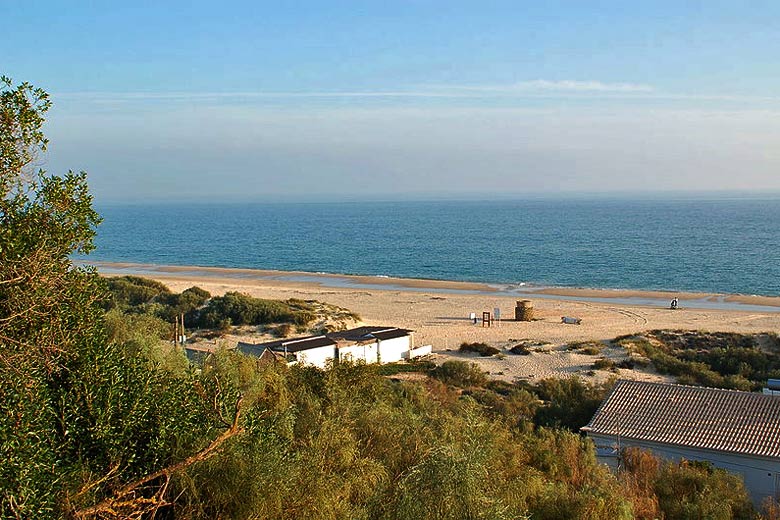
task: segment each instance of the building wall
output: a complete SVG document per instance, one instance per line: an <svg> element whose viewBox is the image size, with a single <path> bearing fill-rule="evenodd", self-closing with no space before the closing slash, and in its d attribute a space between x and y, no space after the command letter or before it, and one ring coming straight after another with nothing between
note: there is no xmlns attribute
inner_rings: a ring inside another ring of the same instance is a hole
<svg viewBox="0 0 780 520"><path fill-rule="evenodd" d="M395 338L379 341L379 361L382 363L388 363L400 361L407 356L410 349L411 336L405 336L403 337Z"/></svg>
<svg viewBox="0 0 780 520"><path fill-rule="evenodd" d="M428 355L432 353L432 345L425 345L423 346L409 350L407 354L404 355L405 358L412 359L423 356Z"/></svg>
<svg viewBox="0 0 780 520"><path fill-rule="evenodd" d="M356 362L362 360L366 363L388 363L401 361L409 356L411 336L407 336L358 345L349 345L338 347L338 360L349 360ZM297 353L296 357L299 363L313 365L324 369L328 361L334 359L336 351L333 345L305 350Z"/></svg>
<svg viewBox="0 0 780 520"><path fill-rule="evenodd" d="M335 349L333 345L329 345L321 347L307 349L296 353L296 359L301 364L306 364L315 366L319 368L326 368L328 362L333 360L335 355Z"/></svg>
<svg viewBox="0 0 780 520"><path fill-rule="evenodd" d="M361 345L352 345L341 347L339 347L339 360L350 360L354 362L361 360L365 361L365 363L377 363L377 343L375 342Z"/></svg>
<svg viewBox="0 0 780 520"><path fill-rule="evenodd" d="M620 447L637 447L651 451L656 455L667 460L679 460L683 458L688 460L707 461L718 467L740 475L743 479L754 504L759 506L766 497L780 498L780 458L759 457L676 446L621 438ZM587 435L593 440L599 454L609 452L608 447L613 447L617 445L617 437L589 434ZM604 457L600 455L598 459L615 469L616 461L615 457Z"/></svg>

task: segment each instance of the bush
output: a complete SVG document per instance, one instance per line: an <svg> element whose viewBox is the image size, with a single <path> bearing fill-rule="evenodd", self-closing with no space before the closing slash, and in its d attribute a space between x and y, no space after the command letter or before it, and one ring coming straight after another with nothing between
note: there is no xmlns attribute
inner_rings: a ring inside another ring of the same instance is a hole
<svg viewBox="0 0 780 520"><path fill-rule="evenodd" d="M662 462L650 453L634 448L627 448L622 454L624 471L619 475L634 499L635 504L644 504L644 511L640 518L655 518L662 517L678 519L694 519L705 518L717 520L743 519L747 520L757 518L741 478L724 470L714 468L710 463L694 461Z"/></svg>
<svg viewBox="0 0 780 520"><path fill-rule="evenodd" d="M505 394L498 393L490 389L485 389L479 388L465 392L481 405L485 406L489 413L493 416L504 420L511 424L516 424L520 421L528 421L532 420L539 406L539 402L536 396L526 390L515 388Z"/></svg>
<svg viewBox="0 0 780 520"><path fill-rule="evenodd" d="M597 370L609 370L614 369L616 365L612 360L605 358L601 358L594 361L593 368Z"/></svg>
<svg viewBox="0 0 780 520"><path fill-rule="evenodd" d="M535 423L540 426L561 427L577 431L587 424L608 392L615 383L611 380L601 384L589 383L577 377L572 377L567 379L550 378L540 381L534 390L540 398L547 402L538 411L535 417Z"/></svg>
<svg viewBox="0 0 780 520"><path fill-rule="evenodd" d="M464 352L473 352L479 354L480 356L487 357L492 356L499 353L500 350L485 343L467 343L463 342L459 347L459 351Z"/></svg>
<svg viewBox="0 0 780 520"><path fill-rule="evenodd" d="M780 355L775 353L779 343L776 335L767 333L749 335L745 334L655 330L647 333L647 337L639 336L615 338L616 342L634 349L650 360L659 372L676 376L679 383L743 390L758 390L768 378L780 377ZM758 345L764 345L767 350L762 350Z"/></svg>
<svg viewBox="0 0 780 520"><path fill-rule="evenodd" d="M405 362L390 363L381 365L377 368L377 372L381 375L388 376L394 375L400 373L416 372L417 373L429 373L437 367L434 362L427 359L419 359L404 363Z"/></svg>
<svg viewBox="0 0 780 520"><path fill-rule="evenodd" d="M518 344L514 346L509 350L510 353L518 355L529 355L532 353L531 352L526 345L522 344Z"/></svg>
<svg viewBox="0 0 780 520"><path fill-rule="evenodd" d="M576 350L583 354L590 355L599 355L605 346L601 342L593 341L585 341L583 342L574 342L567 345L567 350L571 351Z"/></svg>
<svg viewBox="0 0 780 520"><path fill-rule="evenodd" d="M134 276L119 276L105 279L108 288L112 296L110 307L122 307L135 306L150 302L158 296L170 294L170 290L163 284L157 281L145 278Z"/></svg>
<svg viewBox="0 0 780 520"><path fill-rule="evenodd" d="M293 333L294 329L292 325L287 323L276 326L270 331L275 337L282 338L287 338Z"/></svg>
<svg viewBox="0 0 780 520"><path fill-rule="evenodd" d="M245 294L236 292L228 292L224 296L212 298L205 307L198 313L197 324L205 328L216 328L222 320L229 318L233 325L258 325L274 323L291 323L297 325L306 325L316 317L315 313L297 303L294 308L288 302L255 298Z"/></svg>
<svg viewBox="0 0 780 520"><path fill-rule="evenodd" d="M462 388L474 386L481 386L485 385L487 381L487 377L477 364L458 361L447 361L433 370L431 375L445 383Z"/></svg>

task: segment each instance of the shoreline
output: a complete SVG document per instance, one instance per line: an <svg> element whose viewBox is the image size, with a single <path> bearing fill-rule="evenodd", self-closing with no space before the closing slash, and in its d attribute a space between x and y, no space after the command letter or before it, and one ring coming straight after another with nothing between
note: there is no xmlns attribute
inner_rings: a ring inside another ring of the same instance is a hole
<svg viewBox="0 0 780 520"><path fill-rule="evenodd" d="M175 293L197 285L216 297L234 291L265 299L284 300L291 299L314 300L348 309L361 317L355 325L390 326L414 331L414 345L432 345L433 361L459 360L477 364L492 377L508 381L537 381L550 377L564 378L574 376L600 381L613 376L651 381L667 381L671 378L643 368L619 369L619 373L598 369L593 365L600 355L619 363L629 355L625 349L609 344L613 338L655 330L692 330L705 332L780 333L780 307L763 307L763 311L750 310L749 305L718 302L707 302L707 298L727 299L728 295L691 294L692 301L704 305L728 305L730 309L696 308L681 299L681 309L670 310L666 293L577 290L565 289L566 296L558 296L555 289L535 288L537 292L509 292L486 284L289 272L122 263L97 263L100 273L105 276L134 274L162 282ZM203 345L213 349L220 344L230 347L239 341L260 342L276 338L263 328L249 327L233 331L220 340L208 340ZM498 348L504 355L484 358L458 352L463 342L482 342ZM533 310L533 321L514 321L516 300L531 299ZM472 320L471 314L479 315L499 309L501 319L487 325ZM567 346L579 342L596 342L601 353L593 355ZM509 349L518 344L531 345L530 355L513 355ZM581 321L576 325L563 323L561 316L575 317ZM663 296L662 300L643 299L638 297Z"/></svg>
<svg viewBox="0 0 780 520"><path fill-rule="evenodd" d="M203 278L213 281L254 281L280 286L294 284L308 287L397 291L428 292L482 296L513 297L517 299L533 298L538 299L629 305L644 307L667 307L670 300L677 296L681 308L759 312L780 312L780 297L753 295L618 289L522 286L505 284L405 278L381 276L351 275L240 268L164 265L128 262L95 261L79 263L95 266L102 275L133 275L191 280Z"/></svg>

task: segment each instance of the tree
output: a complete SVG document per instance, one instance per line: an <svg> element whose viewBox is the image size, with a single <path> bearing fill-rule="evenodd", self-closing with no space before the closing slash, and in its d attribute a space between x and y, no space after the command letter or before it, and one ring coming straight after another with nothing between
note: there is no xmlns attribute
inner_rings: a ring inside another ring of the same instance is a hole
<svg viewBox="0 0 780 520"><path fill-rule="evenodd" d="M0 474L2 515L43 516L55 507L45 495L58 485L58 478L53 474L57 458L50 447L57 442L57 417L51 404L56 395L50 382L62 379L66 358L78 349L78 345L101 340L98 317L101 313L96 303L101 297L100 283L92 269L73 266L68 258L72 252L90 252L99 217L92 208L85 175L71 172L62 177L50 176L34 166L38 154L46 149L47 142L41 130L50 102L46 93L25 83L13 88L10 78L2 77L0 96L0 396L0 459L4 460ZM30 490L40 484L44 489Z"/></svg>
<svg viewBox="0 0 780 520"><path fill-rule="evenodd" d="M242 431L237 410L240 399L235 390L219 381L199 380L191 370L176 374L123 350L122 346L109 342L104 320L106 287L93 268L72 265L70 254L90 252L99 218L93 207L84 172L53 176L34 166L38 156L48 144L41 130L50 103L46 93L26 83L13 87L10 79L2 77L0 94L0 310L0 518L121 518L138 517L167 504L166 489L172 475L212 455L226 441Z"/></svg>

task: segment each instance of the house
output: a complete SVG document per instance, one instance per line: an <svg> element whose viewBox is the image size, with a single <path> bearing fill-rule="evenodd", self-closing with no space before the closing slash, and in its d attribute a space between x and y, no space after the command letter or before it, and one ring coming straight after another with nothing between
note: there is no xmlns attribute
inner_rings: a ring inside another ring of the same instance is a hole
<svg viewBox="0 0 780 520"><path fill-rule="evenodd" d="M411 358L430 353L432 348L428 346L415 349L413 345L413 331L392 327L365 326L347 330L328 333L322 335L291 339L284 339L260 344L238 343L238 349L245 354L268 358L270 352L277 358L281 357L290 362L313 365L324 369L329 362L342 360L361 361L368 363L389 363Z"/></svg>
<svg viewBox="0 0 780 520"><path fill-rule="evenodd" d="M363 360L367 363L386 363L397 362L407 357L409 353L413 348L413 331L391 327L373 327L366 326L347 330L329 333L328 337L335 340L339 347L339 359Z"/></svg>
<svg viewBox="0 0 780 520"><path fill-rule="evenodd" d="M272 355L274 359L280 358L290 362L313 365L322 368L326 366L329 360L333 360L336 353L336 342L324 335L306 337L286 340L280 340L259 344L253 344L241 342L237 345L238 350L245 354L259 357L262 361L269 359Z"/></svg>
<svg viewBox="0 0 780 520"><path fill-rule="evenodd" d="M620 380L607 396L587 426L581 429L594 441L599 459L616 469L621 449L629 446L647 449L662 458L673 460L683 459L710 462L715 466L741 475L755 504L759 504L767 497L780 498L780 398L757 393L689 386Z"/></svg>

